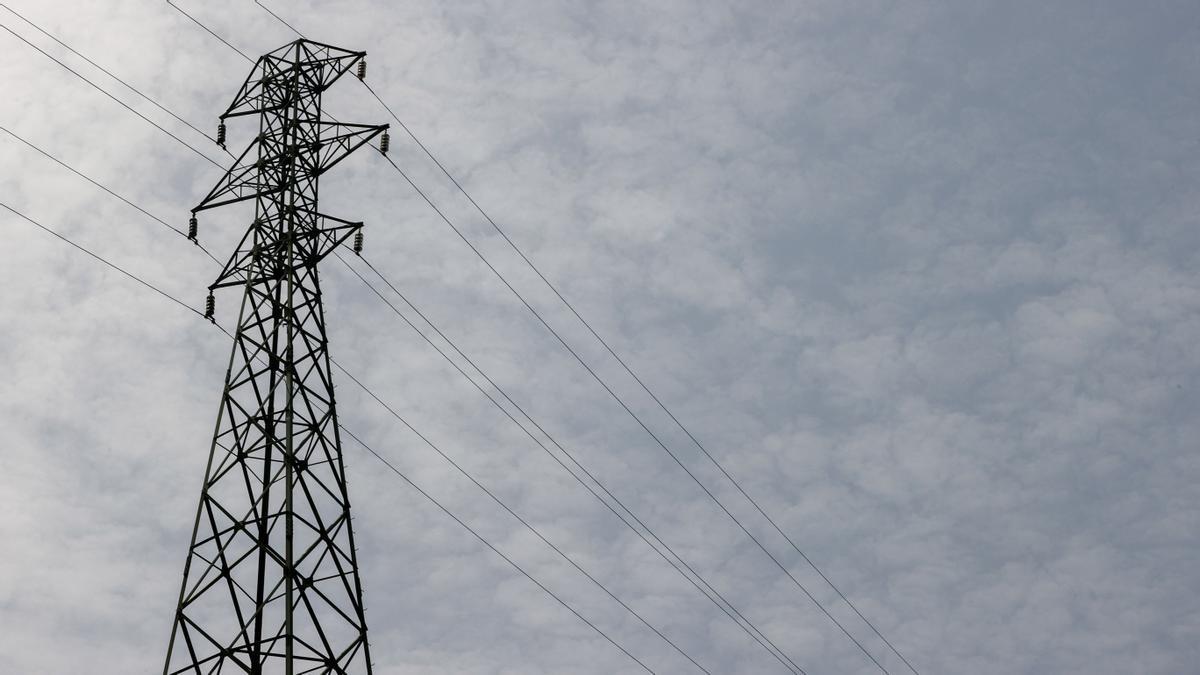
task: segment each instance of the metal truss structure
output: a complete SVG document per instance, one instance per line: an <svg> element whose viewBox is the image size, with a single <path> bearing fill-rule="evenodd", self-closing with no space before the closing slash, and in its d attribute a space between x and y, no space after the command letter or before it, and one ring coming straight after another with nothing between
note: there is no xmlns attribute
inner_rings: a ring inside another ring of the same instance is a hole
<svg viewBox="0 0 1200 675"><path fill-rule="evenodd" d="M366 55L302 39L260 57L228 110L223 115L219 141L224 142L224 119L257 114L260 133L193 212L193 234L196 211L254 199L256 217L209 291L241 285L244 293L163 674L344 675L372 672L332 379L317 264L363 225L318 213L318 177L385 130L388 126L343 124L321 118L321 95Z"/></svg>

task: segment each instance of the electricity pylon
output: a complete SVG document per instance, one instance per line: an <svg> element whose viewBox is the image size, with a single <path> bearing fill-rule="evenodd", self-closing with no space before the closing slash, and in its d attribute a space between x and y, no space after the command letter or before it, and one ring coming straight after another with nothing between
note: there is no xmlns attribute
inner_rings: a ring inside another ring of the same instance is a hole
<svg viewBox="0 0 1200 675"><path fill-rule="evenodd" d="M365 54L302 39L261 56L222 119L217 142L224 143L226 118L258 114L260 133L192 213L190 236L195 237L195 212L247 200L255 201L255 219L210 289L208 315L212 318L213 290L239 286L245 289L163 674L369 674L372 670L339 432L317 264L352 235L357 250L361 247L361 224L318 213L318 177L381 132L381 149L386 151L386 125L344 124L321 118L321 97L325 90L362 60Z"/></svg>

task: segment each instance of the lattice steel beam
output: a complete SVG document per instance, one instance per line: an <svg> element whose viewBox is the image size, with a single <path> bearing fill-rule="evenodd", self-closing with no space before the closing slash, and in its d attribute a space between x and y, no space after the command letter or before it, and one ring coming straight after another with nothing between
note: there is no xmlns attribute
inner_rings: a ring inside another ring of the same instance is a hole
<svg viewBox="0 0 1200 675"><path fill-rule="evenodd" d="M261 132L192 213L248 199L255 201L255 218L209 291L238 285L245 289L163 674L370 674L372 670L336 411L317 264L363 225L318 212L318 182L321 174L387 129L387 125L343 124L321 118L321 95L366 55L303 39L261 56L222 119L257 113Z"/></svg>

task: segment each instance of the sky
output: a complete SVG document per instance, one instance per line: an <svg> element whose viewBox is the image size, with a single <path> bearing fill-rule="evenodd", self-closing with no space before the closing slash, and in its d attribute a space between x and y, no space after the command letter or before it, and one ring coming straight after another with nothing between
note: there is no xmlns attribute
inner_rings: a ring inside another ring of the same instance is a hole
<svg viewBox="0 0 1200 675"><path fill-rule="evenodd" d="M1192 673L1200 660L1200 227L1199 8L1192 2L795 1L789 2L265 2L312 39L367 52L370 85L683 423L920 673ZM0 673L158 673L163 662L230 344L199 318L7 212L0 212L4 256L0 269L0 457ZM322 179L322 211L365 224L365 256L518 403L809 674L880 672L559 344L383 159L362 150ZM714 674L787 672L596 501L335 259L321 264L332 355L397 412ZM378 673L626 673L640 668L351 441L344 445L374 661ZM2 30L0 123L179 228L223 171ZM3 1L210 135L251 65L162 1ZM390 155L633 411L890 673L911 672L723 477L396 124ZM342 423L658 674L699 671L564 562L344 376L337 386ZM184 239L0 132L0 199L198 309L218 269ZM249 0L176 3L253 57L296 37ZM221 164L213 143L67 53L0 6L0 20ZM325 96L326 108L344 122L393 122L363 87L347 77ZM220 257L230 252L252 216L238 207L201 213L200 240ZM231 324L239 300L231 289L217 295L217 319ZM229 124L231 150L251 142L252 121Z"/></svg>

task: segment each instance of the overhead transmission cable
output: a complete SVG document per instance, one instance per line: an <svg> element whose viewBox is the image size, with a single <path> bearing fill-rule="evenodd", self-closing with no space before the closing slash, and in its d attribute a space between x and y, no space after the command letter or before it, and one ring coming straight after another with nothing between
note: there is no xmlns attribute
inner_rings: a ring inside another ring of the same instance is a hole
<svg viewBox="0 0 1200 675"><path fill-rule="evenodd" d="M17 140L102 190L112 196L183 237L188 238L187 233L148 211L83 173L19 135L0 124L0 129ZM220 264L219 260L204 246L198 242L193 242L215 263Z"/></svg>
<svg viewBox="0 0 1200 675"><path fill-rule="evenodd" d="M705 673L710 672L623 601L547 539L523 518L513 511L490 491L445 454L405 420L397 416L403 423L508 512L579 571L677 651ZM153 99L82 54L1 2L0 6L9 11L57 43L104 72L190 128L211 140L215 140ZM218 166L220 166L205 154L139 113L87 78L2 24L0 25L13 35L88 83L146 121ZM0 127L15 138L117 198L180 235L187 237L185 233L165 221L133 203L7 129ZM102 258L8 206L0 202L1 206L124 274L168 298L202 317L205 315L163 291ZM559 602L647 671L653 673L647 666L569 605L531 576L488 542L481 538L481 540L528 578ZM169 4L241 55L252 62L245 54L213 32L189 14L167 0ZM334 360L334 364L368 393L395 415L395 411ZM447 510L448 514L478 537L477 533ZM377 457L383 459L355 436L355 439ZM219 263L206 248L202 250L211 258ZM409 481L410 485L427 495ZM354 434L343 427L352 437ZM389 464L389 469L396 470ZM223 333L230 334L222 328ZM408 479L400 473L401 478Z"/></svg>
<svg viewBox="0 0 1200 675"><path fill-rule="evenodd" d="M641 667L645 671L651 674L655 672L597 625L585 617L580 612L528 572L407 476L343 425L339 423L339 427L349 435L379 461L481 542L521 574ZM209 322L204 313L190 306L151 283L119 266L44 224L1 201L0 206L47 233L59 239L127 277ZM343 366L331 359L341 371L357 381ZM228 336L232 337L226 329L217 325L220 330ZM405 422L410 429L424 440L422 435ZM365 386L358 383L369 393Z"/></svg>
<svg viewBox="0 0 1200 675"><path fill-rule="evenodd" d="M699 664L696 660L626 603L613 593L603 584L548 539L535 527L518 514L422 433L415 428L388 404L369 389L356 377L339 364L334 362L341 372L352 380L402 424L485 494L579 572L602 590L612 599L703 672L711 675L710 671Z"/></svg>
<svg viewBox="0 0 1200 675"><path fill-rule="evenodd" d="M251 63L255 63L255 60L213 31L189 13L176 5L170 0L165 0L167 4L186 17L198 26L204 30L238 54L244 59Z"/></svg>
<svg viewBox="0 0 1200 675"><path fill-rule="evenodd" d="M704 492L772 561L855 646L885 674L889 672L846 628L791 572L710 490L679 458L599 376L523 296L464 235L459 229L389 156L384 157L393 167L439 216L476 254L484 263L558 341L601 385L617 402L685 472Z"/></svg>
<svg viewBox="0 0 1200 675"><path fill-rule="evenodd" d="M733 522L858 649L886 675L890 672L794 575L741 521L683 462L662 440L595 371L524 297L442 211L390 157L384 156L388 162L454 232L516 297L553 336L652 439Z"/></svg>
<svg viewBox="0 0 1200 675"><path fill-rule="evenodd" d="M723 595L722 595L697 573L696 573L694 569L689 565L681 558L667 545L653 533L653 531L649 529L649 527L644 524L636 515L631 512L629 512L632 517L637 520L638 524L646 528L649 533L658 541L673 555L687 568L689 572L696 575L704 585L708 587L710 591L714 594L719 598L720 602L719 602L711 597L701 589L702 594L707 598L714 602L725 614L729 615L732 620L733 620L745 631L762 646L775 658L783 663L787 668L793 672L798 672L803 673L804 671L797 665L791 659L791 658L786 656L778 646L768 638L755 626L748 619L744 617L740 611L726 600ZM17 138L36 150L37 150L43 154L57 162L75 173L88 180L99 187L100 187L114 196L118 198L142 212L178 233L183 233L176 228L167 223L160 218L153 216L144 210L134 204L114 193L110 190L97 182L91 179L69 166L59 160L48 153L35 146L28 141L22 138ZM610 495L610 497L617 501L621 506L623 508L628 512L628 510L620 500L616 499L616 497L605 487L600 483L598 483L605 492ZM587 475L595 481L598 480L589 472L587 472L586 468L582 467L582 465L579 465L581 469L582 469L589 474ZM153 125L157 128L165 133L167 133L177 140L179 139L157 125ZM739 622L738 624L738 619L741 619L741 621L745 621L750 627L748 630L745 626L742 626ZM108 92L99 87L93 83L89 82L91 85L99 89L108 95ZM674 563L668 559L668 562L672 564L675 568L683 574L681 570L679 570L678 566ZM124 80L110 73L113 78L124 83ZM730 608L727 610L721 606L721 602L724 602ZM382 275L377 269L372 266L373 271L378 275ZM696 582L687 577L685 573L684 576L686 578L694 585L696 585ZM636 528L632 528L632 526L630 526L635 532L644 539L646 538L638 532L637 532ZM212 34L220 40L220 35L217 35L210 30L207 31ZM211 253L210 254L207 250L205 251L211 259L212 257L216 262L216 258L213 257ZM513 400L506 395L502 390L499 391L506 396L504 397L509 399L508 400L512 401ZM189 18L198 23L199 21L189 15ZM502 411L507 413L507 411L504 411L503 407L498 404L497 405ZM65 48L72 49L64 43L62 43ZM140 115L138 116L146 121L150 121ZM391 287L395 290L395 286L392 286L390 282L388 282ZM221 39L223 43L229 44L225 40ZM604 500L597 495L603 504ZM16 135L6 129L10 134L16 136ZM660 556L664 554L656 550ZM544 429L541 429L540 425L537 426L545 433ZM612 507L607 505L607 503L604 504L611 509ZM51 37L57 41L61 42L52 36ZM498 386L493 382L492 382L493 386ZM487 375L480 371L485 377ZM576 480L581 480L577 477L576 475ZM199 24L203 27L208 28L201 24ZM766 641L766 643L763 642L764 638ZM436 330L437 328L431 324ZM491 401L495 404L495 400ZM525 414L522 409L522 414ZM575 461L572 456L572 461ZM488 378L490 383L492 381ZM627 521L626 520L626 524L629 525ZM732 614L731 615L730 610L732 610ZM562 450L566 453L565 449ZM130 86L127 83L126 86ZM172 113L173 116L177 116ZM475 369L478 369L477 365ZM530 433L527 430L526 433ZM561 445L559 445L559 446L561 450ZM551 454L552 458L553 456L552 452ZM653 549L653 544L651 544L651 545ZM438 332L441 333L440 329ZM520 423L517 424L520 426ZM585 483L585 487L587 487L586 485ZM383 280L387 281L386 279ZM528 417L528 415L525 416ZM774 651L771 650L774 649ZM170 4L172 3L167 3ZM360 278L361 280L361 275ZM515 401L514 404L515 406ZM522 428L524 431L523 427ZM557 441L556 444L557 446ZM736 619L735 617L736 614ZM782 654L782 659L781 657ZM110 95L111 98L111 94Z"/></svg>
<svg viewBox="0 0 1200 675"><path fill-rule="evenodd" d="M202 318L205 318L203 313L171 295L165 291L118 265L100 256L89 249L77 243L68 237L46 226L22 212L0 201L0 207L4 209L93 258L143 286L151 290Z"/></svg>
<svg viewBox="0 0 1200 675"><path fill-rule="evenodd" d="M576 475L570 468L563 465L564 470L565 469L603 504L612 511L636 534L640 537L671 565L686 579L736 623L763 647L770 654L783 663L790 671L803 673L804 671L797 666L784 654L784 657L787 661L793 663L791 667L772 651L772 647L779 652L779 648L767 638L747 619L733 606L701 576L697 573L664 542L651 530L634 514L627 509L621 501L617 498L584 467L577 462L573 456L569 453L560 445L557 446L594 481L613 499L623 508L641 525L646 528L647 532L663 546L685 566L691 573L696 575L700 580L720 601L711 597L693 580L673 561L664 554L656 549L652 543L634 527L630 524L618 513L599 495L585 482ZM367 280L352 267L340 255L335 253L335 256L386 305L401 318L419 335L458 371L462 375L473 385L491 401L494 405L537 443L549 454L551 458L561 465L562 461L541 443L540 439L535 436L518 421L501 405L465 372L453 360L425 335L410 321ZM135 209L145 215L149 218L186 238L186 234L171 225L161 218L155 215L99 182L52 155L48 152L12 131L0 126L0 130L4 131L34 150L47 157L74 173L78 176L88 181L110 195ZM518 405L497 385L464 353L434 324L405 296L389 281L384 279L395 293L401 297L404 301L444 339L485 378L519 410L553 442L557 445L557 443L540 425L526 414L522 408ZM394 410L391 406L376 395L373 391L351 374L346 373L357 384L364 389L367 394L373 398L390 413L395 416L396 414ZM655 627L647 623L646 625L653 631L661 636L674 648L678 651L682 651ZM740 624L734 614L750 625L750 630ZM630 608L629 612L641 621L645 622L644 619ZM378 275L378 271L364 258L364 262ZM458 467L452 459L445 457L448 461L461 471L463 470ZM218 260L205 250L211 259L219 264ZM625 606L624 602L614 596L614 600ZM521 521L525 520L513 512L514 517ZM590 578L592 576L581 568L580 571ZM398 418L404 425L411 427L405 420ZM695 662L690 655L684 653L685 657L694 662ZM464 473L466 477L475 482L474 478L468 474ZM490 493L486 487L479 485L480 489ZM720 602L725 602L730 609L725 609ZM547 541L546 543L552 547L558 549L555 545ZM576 565L575 560L568 560L572 565ZM606 587L601 587L605 592L610 593ZM420 432L412 429L420 438ZM440 454L442 454L440 450L435 447L434 449ZM534 531L535 535L541 537L540 533ZM768 644L764 644L762 639L766 639ZM731 609L733 614L729 614ZM758 636L754 635L757 631ZM506 509L508 508L502 504Z"/></svg>
<svg viewBox="0 0 1200 675"><path fill-rule="evenodd" d="M595 329L510 237L476 201L440 161L381 98L368 82L362 83L398 124L447 177L472 205L588 331L683 432L702 453L770 525L822 579L837 595L887 646L915 675L921 674L904 656L800 547L730 473L726 468L677 417L645 382ZM873 662L886 673L886 669L864 649ZM589 372L600 382L599 377L588 368ZM479 251L475 250L476 254L483 258ZM627 413L634 414L627 407Z"/></svg>
<svg viewBox="0 0 1200 675"><path fill-rule="evenodd" d="M756 627L754 627L752 623L747 619L734 607L709 584L708 583L708 582L703 580L703 578L699 576L691 566L686 563L682 558L679 558L680 562L684 564L690 572L697 575L698 579L699 577L703 583L715 594L721 599L721 601L728 605L731 610L733 610L733 614L723 608L721 609L728 615L736 622L738 622L738 618L734 618L734 614L735 614L743 621L744 621L751 626L751 630L758 634L757 638L755 635L751 634L751 636L763 646L770 653L778 660L780 660L788 669L793 671L794 672L799 672L803 673L804 671L797 665L795 663L792 659L785 654L768 638ZM674 553L674 551L657 537L657 535L654 535L652 531L635 515L631 512L629 512L639 524L646 528L648 532L650 532L653 537L657 540L674 555L678 558L678 555ZM227 41L206 26L190 15L187 15L189 19L190 19L198 24L202 27L208 32L218 39L223 43L229 45L228 41ZM588 474L590 478L592 478L593 481L597 481L598 483L602 488L608 494L615 500L628 512L628 509L623 505L625 504L621 504L619 500L616 500L616 497L611 494L607 489L608 488L604 488L603 484L599 483L596 478L592 475L591 476L590 471ZM393 163L393 166L396 170L401 172L401 174L405 176L406 180L408 178L407 177L399 167ZM173 4L168 1L169 6L170 5L174 8L182 12L182 10L181 10ZM383 278L381 273L376 269L374 269L375 273ZM745 632L746 630L749 634L749 631L745 626L741 626L739 622L739 627L740 625ZM419 187L418 189L411 181L409 181L412 186L419 191ZM426 201L432 206L433 206L432 202L429 202L428 198L426 198ZM854 641L857 645L857 641L851 636L850 636L852 641ZM706 592L705 594L707 598L708 596L711 601L712 599ZM767 643L767 644L764 644L762 640L765 639ZM696 583L689 578L689 582L690 581L694 584ZM265 7L260 4L260 6L262 6L264 10L268 8ZM515 293L516 293L516 289L511 289ZM770 643L771 647L766 647L768 643L769 645ZM663 555L660 551L658 555ZM835 623L837 623L836 619L833 619ZM494 382L493 381L493 386L496 386ZM676 566L676 569L679 570L678 566ZM813 598L813 601L816 602L815 598ZM843 627L843 632L846 632L844 628ZM499 276L499 272L497 271L497 275ZM579 468L583 468L581 464ZM627 525L628 525L628 521L625 521ZM578 359L579 358L576 354L576 358ZM588 470L584 469L585 473ZM577 480L581 480L577 477L576 478ZM601 497L601 501L603 502L604 501ZM610 510L613 507L609 506ZM468 245L470 245L470 242L468 241ZM524 412L522 409L522 413L524 414ZM544 429L543 431L542 429L543 433L545 433ZM636 533L636 528L634 528L634 529ZM700 592L704 593L704 590ZM716 603L719 605L720 607L720 603ZM774 650L776 651L772 651L772 647ZM868 652L868 656L870 657L870 655ZM384 279L386 281L387 281L385 277ZM505 396L507 398L508 398L506 394ZM674 566L675 566L673 562L672 564ZM294 28L291 30L295 30ZM239 53L241 53L239 49ZM436 207L434 207L435 209L436 211ZM462 236L461 234L460 232L460 236ZM539 424L539 428L540 430L540 426ZM561 446L559 446L560 448L561 450ZM640 534L639 532L639 536L641 536ZM656 548L656 552L658 552ZM810 598L812 597L810 594ZM840 625L839 623L839 627L841 627ZM861 650L861 646L860 644L860 648ZM453 227L452 223L451 226ZM715 600L712 601L716 602ZM503 393L502 390L501 393ZM502 406L501 409L503 409ZM598 494L597 497L599 497ZM873 657L872 660L874 660ZM464 239L465 241L465 236ZM365 263L365 258L364 261ZM490 267L490 262L489 265ZM390 281L389 284L390 286ZM490 377L489 380L490 382ZM607 507L607 502L606 505ZM644 540L644 535L643 538Z"/></svg>
<svg viewBox="0 0 1200 675"><path fill-rule="evenodd" d="M702 666L689 654L636 611L555 544L547 538L535 527L501 500L495 493L478 480L422 433L396 412L394 408L335 360L331 358L331 362L373 399L461 474L561 557L629 613L702 671L711 675L710 671ZM160 224L186 237L183 232L124 197L51 155L47 152L6 128L0 126L2 130L81 177ZM335 252L336 257L373 291L378 294L377 290L339 255ZM209 254L214 261L220 263Z"/></svg>
<svg viewBox="0 0 1200 675"><path fill-rule="evenodd" d="M219 163L189 143L144 115L91 80L11 29L6 25L0 22L0 27L24 43L42 54L119 104L130 112L152 125L218 168L224 168Z"/></svg>
<svg viewBox="0 0 1200 675"><path fill-rule="evenodd" d="M578 618L602 636L645 670L650 673L655 673L649 667L561 598L531 575L518 564L498 549L485 538L438 502L390 463L343 425L339 424L342 429L371 454L381 461L392 471L412 487L439 507L443 512L454 520L533 583L570 611Z"/></svg>
<svg viewBox="0 0 1200 675"><path fill-rule="evenodd" d="M305 38L305 35L284 19L258 0L254 0L255 4L257 5L290 30L300 38Z"/></svg>
<svg viewBox="0 0 1200 675"><path fill-rule="evenodd" d="M152 104L182 124L216 144L218 140L178 115L125 80L119 77L106 68L75 49L25 16L10 7L6 3L0 2L1 7L16 16L42 34L123 85L131 91Z"/></svg>
<svg viewBox="0 0 1200 675"><path fill-rule="evenodd" d="M753 535L749 533L733 515L725 509L724 505L719 502L711 492L689 471L680 461L653 433L649 428L645 426L637 416L626 406L625 406L624 402L617 397L599 377L595 373L574 351L570 346L566 344L563 340L549 325L541 316L537 314L535 310L525 302L523 297L517 292L515 288L511 287L503 277L482 255L460 232L458 232L456 227L446 219L443 214L443 219L447 220L447 224L451 225L451 226L456 232L476 253L483 260L501 280L505 282L505 285L509 287L512 292L517 295L520 300L526 305L545 326L548 329L552 332L559 341L563 343L563 346L567 348L578 361L591 373L593 377L597 379L605 388L611 394L615 397L618 401L626 410L630 414L634 416L635 420L637 420L643 427L659 444L663 449L667 451L678 464L696 481L704 491L710 495L714 500L730 517L734 519L737 524L750 536L752 540L769 555L775 563L778 566L791 578L793 582L801 588L805 593L821 610L832 621L839 627L846 636L858 646L860 650L861 650L886 673L886 669L876 661L872 655L864 649L860 643L836 620L815 598L793 577L787 569L783 567L775 557L768 551L762 545ZM478 209L479 209L488 220L491 221L490 217L484 212L482 210L474 200L462 187L454 177L448 173L448 172L436 157L432 155L432 154L407 126L402 122L390 108L387 104L383 102L376 92L367 85L366 86L370 92L396 120L405 130L413 139L414 141L418 143L426 153L447 175L474 205ZM61 41L50 34L15 12L12 13L16 14L28 23L36 28L60 44L78 55L116 79L129 88L156 105L157 106L170 114L177 119L184 121L173 113L172 113L163 106L127 83L114 75L109 71L100 66L93 61L84 56ZM227 46L232 49L244 58L249 61L253 62L253 60L230 43L197 19L193 16L180 8L169 0L167 0L167 4L178 11L183 14L189 19L205 30L207 32ZM47 54L42 50L26 40L20 36L13 33L15 35L20 39L21 39L34 48L46 55L53 60L54 60L65 68L83 79L93 86L102 91L105 91L100 88L92 82L75 71L66 66L62 62ZM129 108L131 112L133 112L166 133L182 143L195 150L195 148L191 146L180 140L180 139L164 129L138 113L134 110L122 102L118 100L118 103L120 103L127 108ZM266 11L290 29L300 35L302 35L297 30L268 8L256 0L256 4ZM515 245L499 227L492 221L493 226L497 228L497 229L512 246L520 253L523 258L525 258L524 254L517 249ZM407 179L407 177L399 167L393 162L393 167L398 171ZM196 130L203 135L208 136L197 129L192 125L188 123L184 122L186 124L191 128ZM211 162L216 163L212 160L202 153L199 153ZM829 582L828 578L822 573L822 577L828 582L832 585L832 582ZM373 269L374 272L382 277L382 275L377 269ZM430 206L434 206L431 201L430 202L426 196L425 198L427 202L429 202ZM542 276L539 270L535 268L533 269L541 276ZM116 100L112 95L107 92L103 92ZM409 180L410 184L416 189L416 186ZM526 262L528 262L532 267L532 263L526 258ZM545 280L547 284L551 283L547 280L546 281L543 275L543 280ZM841 596L841 591L835 588ZM583 321L583 317L579 316L580 320ZM12 12L12 10L6 7L5 8ZM7 27L0 25L0 27L5 27L7 31ZM562 298L564 302L566 302L565 298ZM557 295L557 289L554 289L556 293ZM588 325L589 330L592 328ZM750 495L746 495L748 499ZM865 620L865 616L861 618ZM801 552L802 557L804 552ZM12 32L10 29L9 31L11 34ZM600 339L598 335L595 336ZM574 311L573 307L570 308ZM808 562L812 565L811 561ZM807 561L807 556L805 556L805 557ZM630 374L633 375L632 371ZM820 572L819 568L817 571ZM423 198L425 196L422 194ZM843 594L843 599L845 599ZM604 345L607 347L607 344ZM857 609L854 610L857 612ZM435 206L435 210L437 210Z"/></svg>
<svg viewBox="0 0 1200 675"><path fill-rule="evenodd" d="M366 285L395 313L491 402L502 413L537 444L545 453L611 512L628 528L669 564L684 578L789 671L803 675L805 671L798 665L680 556L583 465L485 373L409 300L385 278L379 277L476 371L530 422L605 494L644 530L645 534L640 530L569 466L518 420L468 373L426 335L376 288L338 254L339 260ZM378 275L378 271L364 257L363 262ZM390 411L390 407L380 401Z"/></svg>
<svg viewBox="0 0 1200 675"><path fill-rule="evenodd" d="M878 663L872 655L866 650L862 646L837 620L837 619L832 616L811 594L806 590L775 557L768 551L762 545L753 535L749 533L741 523L723 506L707 488L689 471L669 449L651 432L631 410L617 397L599 377L587 365L578 355L574 350L569 347L555 331L537 314L535 310L525 302L523 297L517 292L515 288L511 287L499 272L493 267L491 265L474 246L470 246L480 257L484 261L501 280L505 282L505 285L509 287L512 292L517 295L520 300L531 310L529 311L534 311L535 315L547 328L551 330L563 345L569 349L572 353L581 363L601 384L605 386L605 389L609 391L610 394L617 398L619 403L621 403L622 407L626 409L629 414L633 415L635 419L639 422L647 432L651 434L655 439L672 457L688 474L692 476L693 480L695 480L705 492L709 494L713 499L730 517L734 519L737 524L750 536L752 540L770 556L777 566L778 566L791 578L793 582L801 588L805 593L822 611L832 621L837 625L848 638L858 646L861 651L865 654L874 662L886 673L887 671L882 665ZM16 33L6 26L0 23L0 26L19 39L49 58L54 61L68 71L75 75L89 84L114 100L131 112L170 136L178 142L184 145L207 160L211 163L217 166L221 165L213 160L206 154L200 151L193 146L184 141L174 134L159 125L143 115L122 101L121 101L111 94L101 88L92 81L68 66L66 64L54 57ZM178 7L168 0L167 0L167 4L182 13L195 23L208 32L235 51L244 58L252 62L254 61L231 44L229 43L214 32L185 11ZM436 158L429 153L428 149L424 147L411 131L404 127L409 134L413 136L413 139L421 145L423 149L427 152L434 161L437 162ZM142 94L139 92L127 83L124 82L122 83L129 87L137 93ZM392 162L395 169L403 174L402 170ZM274 12L269 12L266 7L261 5L261 3L255 3L260 5L265 10L266 10L274 16ZM378 99L378 95L371 89L371 93ZM505 234L505 239L509 241L515 248L515 244L512 244L511 240L509 240ZM90 59L86 59L86 57L83 57L84 58L94 65L96 65ZM470 199L470 195L463 190L464 194ZM389 112L395 117L395 113L390 110L389 107ZM463 237L464 241L470 245L470 242ZM51 36L57 42L61 44L61 41L56 39ZM154 103L160 107L163 107L155 101ZM446 219L448 223L453 227L453 224ZM196 128L189 124L188 127ZM108 72L106 69L100 68L106 72ZM458 189L462 190L461 184ZM462 237L461 231L458 236ZM444 166L441 170L445 171ZM433 206L432 201L429 205ZM381 105L383 102L381 99L380 101ZM477 204L476 203L476 208L479 208ZM403 127L404 126L402 122L400 122ZM455 179L456 186L458 184ZM457 227L453 229L457 231ZM414 189L417 186L413 185ZM840 590L838 595L841 595ZM386 104L383 105L387 108ZM449 177L453 180L452 176ZM470 200L474 203L473 199ZM828 581L827 577L824 578ZM440 167L440 162L438 162L438 163ZM442 219L445 219L444 215ZM493 227L495 224L493 221ZM521 257L524 257L523 253ZM397 121L399 122L398 116ZM404 177L407 179L407 176ZM428 198L425 199L428 201ZM483 214L486 216L486 213ZM503 232L500 233L503 235ZM582 317L579 318L582 320ZM824 577L824 574L821 575ZM295 30L294 28L291 30ZM499 229L497 225L497 229ZM565 303L565 297L564 300Z"/></svg>
<svg viewBox="0 0 1200 675"><path fill-rule="evenodd" d="M594 328L577 309L545 275L512 239L478 203L463 186L446 168L443 164L398 116L364 79L363 84L372 95L406 133L432 161L526 264L581 323L587 330L637 383L719 471L771 526L832 589L838 596L887 646L914 674L919 675L918 671L907 659L859 609L778 524L732 475L726 468L673 413L662 400ZM258 0L254 0L256 4L294 32L302 36L298 30L264 5ZM886 669L868 652L859 643L859 648L882 670L886 673ZM839 627L852 641L857 642L839 623ZM823 612L836 623L838 622L822 608ZM592 374L599 382L599 376ZM801 587L807 596L807 590ZM799 582L792 578L799 587ZM671 453L673 459L679 460ZM763 549L774 559L773 555ZM626 408L632 416L632 411ZM476 250L477 255L483 256Z"/></svg>
<svg viewBox="0 0 1200 675"><path fill-rule="evenodd" d="M733 605L617 496L517 402L423 312L364 256L359 256L363 263L493 388L577 468L641 528L645 530L644 534L556 455L545 444L466 372L356 270L343 260L344 264L370 288L381 300L522 431L527 435L552 459L616 516L621 522L648 545L701 593L778 660L794 671L805 672ZM669 553L670 557L659 550L660 546ZM692 579L689 573L700 581Z"/></svg>
<svg viewBox="0 0 1200 675"><path fill-rule="evenodd" d="M664 557L670 564L694 585L698 588L705 597L712 601L744 630L778 660L779 660L788 668L794 672L799 672L803 673L804 671L773 642L747 619L727 600L701 576L685 561L677 554L664 542L639 518L631 511L614 495L589 471L575 460L575 458L569 453L539 424L530 417L505 391L501 388L464 354L457 348L451 340L447 337L418 310L410 303L382 273L363 256L360 256L368 267L395 292L419 314L421 314L422 318L449 344L462 356L470 363L473 368L477 371L495 388L500 392L503 397L519 410L521 414L525 417L532 423L545 435L558 447L560 451L567 455L571 460L574 463L588 475L593 481L597 483L606 494L620 505L629 515L635 519L637 523L647 530L656 541L665 548L683 564L691 574L695 575L707 588L721 600L719 602L698 586L695 581L694 581L683 572L676 563L672 561L668 558L652 544L647 539L646 541L659 555ZM493 398L477 384L450 359L442 351L435 346L433 347L438 350L440 354L459 370L460 373L465 377L485 395L492 403L506 415L537 443L557 461L562 464L560 460L547 448L542 444L540 440L534 436L518 421ZM386 104L380 98L376 92L367 85L366 85L371 94L379 101L405 130L425 151L436 163L438 161L432 155L417 138ZM583 484L585 488L589 489L602 503L611 510L628 526L636 533L645 540L645 536L643 535L618 513L601 497L576 475L575 475L573 471L564 465L562 465L575 479ZM385 157L392 165L409 183L425 200L430 206L434 208L451 227L457 230L432 202L424 194L416 184L412 182L404 172L389 158ZM304 34L287 22L284 19L257 0L254 2L261 8L301 38L305 38ZM219 35L190 15L188 15L188 18L195 22L215 37L224 44L232 46L226 39ZM369 286L371 285L350 266L343 260L342 262L365 283ZM401 318L404 318L414 330L416 330L418 334L424 336L410 321L401 314ZM501 279L507 286L507 282L498 271L492 268ZM749 625L751 629L748 629L739 622L739 619ZM848 637L858 645L857 641L853 637L846 633ZM809 596L819 607L820 603L810 595ZM474 249L474 247L463 236L463 240ZM838 621L826 612L827 615L836 623ZM390 307L392 303L388 303L380 294L379 298L384 300ZM728 610L720 604L723 602L730 608ZM543 319L542 322L548 328L550 327ZM179 8L168 1L169 4L179 10ZM481 254L476 249L476 254L480 256L483 259ZM509 286L510 290L517 293L515 289ZM399 313L393 305L392 307L393 311ZM528 303L524 304L533 311L532 307L529 307ZM378 291L372 288L377 295ZM731 609L734 614L729 614ZM762 640L767 640L765 645ZM461 231L458 236L462 237ZM561 336L559 338L560 342L562 342ZM578 355L575 354L576 358L579 359ZM445 171L444 166L441 170ZM483 262L487 263L486 258ZM863 648L859 644L860 649ZM540 314L538 317L541 320ZM838 628L841 628L840 623ZM843 632L846 632L843 627ZM452 176L449 177L453 180ZM491 267L490 263L487 264ZM523 298L520 299L524 302ZM240 53L240 50L236 50ZM535 315L537 314L535 310Z"/></svg>

